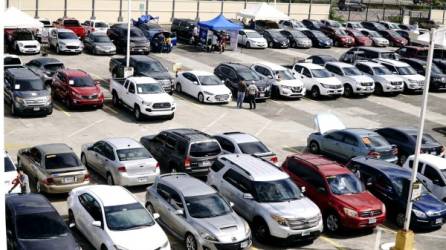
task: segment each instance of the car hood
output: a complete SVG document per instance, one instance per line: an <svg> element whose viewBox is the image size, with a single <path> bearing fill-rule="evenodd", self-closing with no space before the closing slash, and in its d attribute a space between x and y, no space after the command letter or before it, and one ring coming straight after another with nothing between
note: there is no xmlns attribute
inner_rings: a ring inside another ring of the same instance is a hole
<svg viewBox="0 0 446 250"><path fill-rule="evenodd" d="M132 37L131 36L130 41L137 44L145 43L149 42L148 41L146 37Z"/></svg>
<svg viewBox="0 0 446 250"><path fill-rule="evenodd" d="M66 44L64 45L71 46L81 46L82 44L82 42L80 40L76 39L59 39L59 42L62 42Z"/></svg>
<svg viewBox="0 0 446 250"><path fill-rule="evenodd" d="M372 40L378 43L389 43L389 42L386 38L378 37L372 37Z"/></svg>
<svg viewBox="0 0 446 250"><path fill-rule="evenodd" d="M166 235L158 224L150 226L131 230L115 231L109 231L110 238L114 244L127 249L138 250L153 249L157 249L164 245L168 240Z"/></svg>
<svg viewBox="0 0 446 250"><path fill-rule="evenodd" d="M370 193L367 191L364 192L355 194L336 195L336 198L340 200L346 206L354 209L358 211L378 210L382 209L382 202Z"/></svg>
<svg viewBox="0 0 446 250"><path fill-rule="evenodd" d="M37 41L35 40L18 40L15 42L20 43L22 43L24 45L37 45L37 46L41 44Z"/></svg>
<svg viewBox="0 0 446 250"><path fill-rule="evenodd" d="M341 130L346 128L346 127L340 119L333 114L331 113L319 113L314 117L314 121L315 127L321 134L323 134L330 131L337 130Z"/></svg>
<svg viewBox="0 0 446 250"><path fill-rule="evenodd" d="M311 39L303 37L299 37L294 39L299 43L310 43L312 42Z"/></svg>
<svg viewBox="0 0 446 250"><path fill-rule="evenodd" d="M272 37L272 40L276 41L281 42L289 41L289 39L285 37Z"/></svg>
<svg viewBox="0 0 446 250"><path fill-rule="evenodd" d="M374 77L378 79L384 79L386 81L396 82L397 81L403 81L405 80L401 77L397 75L393 75L393 74L391 75L375 75Z"/></svg>
<svg viewBox="0 0 446 250"><path fill-rule="evenodd" d="M401 75L401 77L405 78L403 79L413 80L420 81L424 81L425 79L425 77L421 75L417 74L415 75Z"/></svg>
<svg viewBox="0 0 446 250"><path fill-rule="evenodd" d="M421 211L426 213L427 212L444 212L446 209L446 204L442 202L432 195L432 194L429 193L422 196L417 200L413 203L413 208Z"/></svg>
<svg viewBox="0 0 446 250"><path fill-rule="evenodd" d="M373 82L373 79L366 75L359 75L355 76L346 76L356 81L357 82Z"/></svg>
<svg viewBox="0 0 446 250"><path fill-rule="evenodd" d="M276 81L276 84L285 86L296 87L301 87L303 86L303 82L297 79L293 79L295 80L286 80Z"/></svg>
<svg viewBox="0 0 446 250"><path fill-rule="evenodd" d="M85 96L93 95L95 94L99 95L99 94L101 91L99 87L97 86L93 86L91 87L74 87L70 88L72 91L78 94Z"/></svg>
<svg viewBox="0 0 446 250"><path fill-rule="evenodd" d="M201 90L209 92L217 95L226 94L230 94L231 92L225 85L221 84L222 85L205 86L202 85L200 86Z"/></svg>
<svg viewBox="0 0 446 250"><path fill-rule="evenodd" d="M95 46L104 47L115 47L115 45L111 42L107 43L94 43Z"/></svg>
<svg viewBox="0 0 446 250"><path fill-rule="evenodd" d="M320 83L328 85L342 85L341 81L339 81L339 79L335 77L329 77L325 78L313 78L315 79Z"/></svg>
<svg viewBox="0 0 446 250"><path fill-rule="evenodd" d="M324 43L327 42L332 42L332 40L330 38L326 37L315 37L317 41Z"/></svg>
<svg viewBox="0 0 446 250"><path fill-rule="evenodd" d="M267 42L265 38L248 38L248 41L252 42L261 43L265 43Z"/></svg>
<svg viewBox="0 0 446 250"><path fill-rule="evenodd" d="M310 218L316 216L320 214L320 210L317 205L312 202L311 200L304 196L303 198L296 200L282 202L268 203L260 203L264 208L274 214L287 218Z"/></svg>
<svg viewBox="0 0 446 250"><path fill-rule="evenodd" d="M139 94L140 98L145 102L156 103L161 102L165 102L174 103L174 99L168 94L164 92L160 93L154 94Z"/></svg>
<svg viewBox="0 0 446 250"><path fill-rule="evenodd" d="M192 218L192 225L200 231L205 231L218 238L219 241L227 243L230 242L237 242L246 239L246 233L249 229L245 227L245 222L235 213L233 212L228 214L221 216L210 218Z"/></svg>
<svg viewBox="0 0 446 250"><path fill-rule="evenodd" d="M44 97L49 96L49 91L47 90L41 90L39 91L16 91L14 92L15 96L16 96L24 98L31 98Z"/></svg>
<svg viewBox="0 0 446 250"><path fill-rule="evenodd" d="M70 234L66 236L47 239L18 239L18 249L41 250L55 249L74 250L78 250L79 246L78 245L74 239L71 234Z"/></svg>

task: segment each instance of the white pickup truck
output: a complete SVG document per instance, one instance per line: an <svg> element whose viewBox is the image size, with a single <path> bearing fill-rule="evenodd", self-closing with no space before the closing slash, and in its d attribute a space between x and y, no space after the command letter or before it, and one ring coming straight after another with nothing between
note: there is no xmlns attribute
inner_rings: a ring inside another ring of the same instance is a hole
<svg viewBox="0 0 446 250"><path fill-rule="evenodd" d="M176 106L173 97L166 93L160 84L154 79L150 77L130 77L125 79L112 79L110 83L110 91L112 94L112 99L114 106L118 106L122 105L133 111L136 120L141 120L144 116L155 117L166 117L169 119L173 119Z"/></svg>

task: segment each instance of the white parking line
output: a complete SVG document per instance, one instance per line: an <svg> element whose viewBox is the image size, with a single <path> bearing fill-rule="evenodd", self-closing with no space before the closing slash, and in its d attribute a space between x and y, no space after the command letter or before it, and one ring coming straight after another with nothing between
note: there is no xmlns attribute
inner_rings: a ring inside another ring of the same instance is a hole
<svg viewBox="0 0 446 250"><path fill-rule="evenodd" d="M203 128L202 130L205 131L213 126L227 115L228 112L225 112L222 114L213 121Z"/></svg>
<svg viewBox="0 0 446 250"><path fill-rule="evenodd" d="M99 123L103 122L106 119L100 119L102 120L98 120L85 127L79 129L75 131L69 135L67 137L69 138L89 128L94 126Z"/></svg>
<svg viewBox="0 0 446 250"><path fill-rule="evenodd" d="M255 134L255 136L258 136L259 135L271 124L272 120L268 120L264 125L264 126L259 129Z"/></svg>
<svg viewBox="0 0 446 250"><path fill-rule="evenodd" d="M284 109L283 107L279 109L275 114L276 115L280 115L280 112L281 114Z"/></svg>
<svg viewBox="0 0 446 250"><path fill-rule="evenodd" d="M117 114L118 114L118 111L117 111L111 107L107 106L109 105L104 105L103 108L109 110L114 113Z"/></svg>

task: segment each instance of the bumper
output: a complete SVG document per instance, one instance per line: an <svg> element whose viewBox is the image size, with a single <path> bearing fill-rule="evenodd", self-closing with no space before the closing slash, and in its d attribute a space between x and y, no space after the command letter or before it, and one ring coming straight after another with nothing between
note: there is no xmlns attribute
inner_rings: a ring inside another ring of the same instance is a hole
<svg viewBox="0 0 446 250"><path fill-rule="evenodd" d="M40 53L40 48L20 48L19 46L19 49L20 53L25 54L35 54Z"/></svg>
<svg viewBox="0 0 446 250"><path fill-rule="evenodd" d="M344 89L343 88L339 89L334 89L320 88L320 94L326 96L339 96L343 95L344 91Z"/></svg>
<svg viewBox="0 0 446 250"><path fill-rule="evenodd" d="M319 223L317 226L310 228L299 230L293 230L288 227L279 225L274 221L270 223L275 223L274 227L269 226L271 235L277 238L288 239L286 240L295 241L301 241L314 239L318 237L321 233L323 230L323 222L321 219Z"/></svg>
<svg viewBox="0 0 446 250"><path fill-rule="evenodd" d="M84 48L70 49L64 48L60 48L60 51L66 53L81 53L83 49Z"/></svg>
<svg viewBox="0 0 446 250"><path fill-rule="evenodd" d="M406 85L407 89L414 91L422 91L424 88L424 86L417 83L414 83L406 82L405 87Z"/></svg>
<svg viewBox="0 0 446 250"><path fill-rule="evenodd" d="M176 107L174 107L167 109L152 109L147 107L143 109L140 112L146 116L152 117L163 116L168 116L172 115L175 111Z"/></svg>
<svg viewBox="0 0 446 250"><path fill-rule="evenodd" d="M374 91L374 87L372 86L366 86L368 87L362 86L356 86L354 89L354 93L359 94L372 94Z"/></svg>
<svg viewBox="0 0 446 250"><path fill-rule="evenodd" d="M311 48L312 46L312 44L310 43L296 43L296 47L301 48Z"/></svg>
<svg viewBox="0 0 446 250"><path fill-rule="evenodd" d="M263 49L268 47L266 43L262 44L264 43L250 43L250 47L253 48L261 48Z"/></svg>
<svg viewBox="0 0 446 250"><path fill-rule="evenodd" d="M252 244L252 241L250 237L248 238L238 242L233 242L227 243L217 242L219 243L209 241L202 239L200 241L203 250L240 250L249 248Z"/></svg>
<svg viewBox="0 0 446 250"><path fill-rule="evenodd" d="M150 48L148 47L131 47L130 50L131 53L148 53L150 52Z"/></svg>
<svg viewBox="0 0 446 250"><path fill-rule="evenodd" d="M433 89L437 89L435 90L441 89L445 89L446 87L446 82L434 81L432 83L431 81L430 88Z"/></svg>
<svg viewBox="0 0 446 250"><path fill-rule="evenodd" d="M280 95L284 97L293 98L300 98L304 96L305 96L306 92L305 88L303 88L299 91L295 91L290 89L279 88L280 92Z"/></svg>
<svg viewBox="0 0 446 250"><path fill-rule="evenodd" d="M424 229L429 229L441 227L446 221L446 215L434 217L422 218L417 217L412 214L412 216L411 225L414 227Z"/></svg>
<svg viewBox="0 0 446 250"><path fill-rule="evenodd" d="M317 47L322 48L331 48L332 46L332 44L319 43L318 42Z"/></svg>
<svg viewBox="0 0 446 250"><path fill-rule="evenodd" d="M117 182L122 186L129 186L146 185L154 183L156 177L160 174L159 170L157 171L149 174L131 175L126 174L128 173L123 173L119 175L116 179Z"/></svg>
<svg viewBox="0 0 446 250"><path fill-rule="evenodd" d="M207 167L201 167L197 168L186 168L184 172L192 176L196 177L200 177L207 176L209 172L209 168Z"/></svg>
<svg viewBox="0 0 446 250"><path fill-rule="evenodd" d="M226 95L204 95L204 101L207 103L225 103L230 102L231 98L232 98L232 94L228 94Z"/></svg>
<svg viewBox="0 0 446 250"><path fill-rule="evenodd" d="M374 217L356 217L352 218L352 217L345 216L340 220L342 224L342 226L348 228L352 229L371 228L375 227L380 224L384 223L385 219L385 214L381 214L381 215Z"/></svg>
<svg viewBox="0 0 446 250"><path fill-rule="evenodd" d="M288 48L289 46L289 44L287 43L283 44L285 43L275 43L274 41L273 46L275 48Z"/></svg>
<svg viewBox="0 0 446 250"><path fill-rule="evenodd" d="M383 89L384 92L402 92L403 90L403 85L386 85Z"/></svg>
<svg viewBox="0 0 446 250"><path fill-rule="evenodd" d="M51 113L53 108L52 103L51 105L43 106L21 106L17 107L16 105L16 111L21 114L46 114Z"/></svg>
<svg viewBox="0 0 446 250"><path fill-rule="evenodd" d="M389 43L385 42L377 42L376 41L375 46L381 47L385 47L389 46Z"/></svg>
<svg viewBox="0 0 446 250"><path fill-rule="evenodd" d="M72 101L73 105L78 106L99 106L103 105L104 101L103 97L102 99L95 99L91 100L83 99L75 99Z"/></svg>
<svg viewBox="0 0 446 250"><path fill-rule="evenodd" d="M53 194L60 193L67 193L71 191L73 189L79 187L85 186L90 184L90 182L89 180L81 183L70 184L64 185L48 185L41 183L41 190L45 192L46 193L55 193Z"/></svg>
<svg viewBox="0 0 446 250"><path fill-rule="evenodd" d="M112 55L116 54L116 49L112 50L102 50L96 49L95 52L98 55Z"/></svg>

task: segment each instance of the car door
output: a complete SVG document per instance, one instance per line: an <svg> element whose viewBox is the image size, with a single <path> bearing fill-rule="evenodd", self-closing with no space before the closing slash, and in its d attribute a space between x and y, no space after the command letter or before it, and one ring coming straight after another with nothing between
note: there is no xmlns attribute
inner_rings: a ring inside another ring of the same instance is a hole
<svg viewBox="0 0 446 250"><path fill-rule="evenodd" d="M181 83L181 91L189 95L191 95L191 89L194 84L192 81L191 73L186 72L182 74L183 81Z"/></svg>
<svg viewBox="0 0 446 250"><path fill-rule="evenodd" d="M85 49L88 51L91 51L93 47L93 37L90 33L87 37L85 37L84 41L83 41Z"/></svg>
<svg viewBox="0 0 446 250"><path fill-rule="evenodd" d="M377 196L381 201L385 203L386 207L390 208L394 206L395 200L395 191L389 179L384 175L380 173L376 173L372 178L373 178L373 194Z"/></svg>
<svg viewBox="0 0 446 250"><path fill-rule="evenodd" d="M88 193L84 193L78 196L79 202L82 205L76 211L75 218L77 223L82 223L83 234L96 249L100 249L103 242L108 242L109 238L107 234L104 230L105 224L103 217L103 213L102 208L100 204L93 196ZM102 227L98 227L91 224L95 221L101 222ZM75 211L72 212L75 213Z"/></svg>
<svg viewBox="0 0 446 250"><path fill-rule="evenodd" d="M198 97L199 92L201 92L200 85L198 78L193 74L189 74L189 80L191 84L188 85L188 94L189 94L194 97Z"/></svg>
<svg viewBox="0 0 446 250"><path fill-rule="evenodd" d="M307 90L311 90L312 86L315 84L315 80L312 78L312 74L311 74L310 70L305 67L302 67L301 78L303 82L305 87Z"/></svg>
<svg viewBox="0 0 446 250"><path fill-rule="evenodd" d="M306 191L308 196L312 201L316 203L323 212L328 210L332 204L329 201L329 190L326 184L325 180L319 173L313 169L309 167L304 167L304 170L306 173L303 178L306 184Z"/></svg>
<svg viewBox="0 0 446 250"><path fill-rule="evenodd" d="M326 133L323 138L323 141L320 146L322 151L334 156L344 158L344 156L342 152L342 148L341 146L343 145L344 133L341 131L334 131L332 132Z"/></svg>
<svg viewBox="0 0 446 250"><path fill-rule="evenodd" d="M13 99L13 90L14 86L13 80L10 76L10 75L6 73L4 79L4 96L6 101L7 99L7 102L12 103Z"/></svg>
<svg viewBox="0 0 446 250"><path fill-rule="evenodd" d="M253 206L254 200L252 199L248 199L244 198L244 194L249 194L254 197L252 186L249 180L239 173L232 169L228 169L228 170L223 176L220 187L221 187L221 194L234 203L234 209L237 213L246 218L250 218L253 212L254 204Z"/></svg>
<svg viewBox="0 0 446 250"><path fill-rule="evenodd" d="M98 142L97 142L91 146L90 150L87 150L86 155L87 162L89 165L91 167L97 171L98 171L99 166L100 162L99 163L98 156L99 154L103 154L103 143L104 142L100 141Z"/></svg>
<svg viewBox="0 0 446 250"><path fill-rule="evenodd" d="M238 40L238 44L241 45L245 45L246 43L246 33L242 30L239 31Z"/></svg>
<svg viewBox="0 0 446 250"><path fill-rule="evenodd" d="M446 187L445 178L442 177L442 175L437 168L432 167L429 163L426 163L423 171L422 174L425 178L422 179L423 182L429 191L430 191L438 198L444 201L446 201Z"/></svg>
<svg viewBox="0 0 446 250"><path fill-rule="evenodd" d="M350 159L354 157L358 156L362 154L361 149L361 145L357 137L352 134L346 133L344 135L343 142L341 145L342 148L341 151L344 159Z"/></svg>
<svg viewBox="0 0 446 250"><path fill-rule="evenodd" d="M108 173L113 174L115 171L113 163L115 160L115 156L114 151L112 146L111 146L106 142L104 142L102 148L102 154L98 154L97 159L99 164L98 167L98 171L102 176L106 177Z"/></svg>
<svg viewBox="0 0 446 250"><path fill-rule="evenodd" d="M169 217L169 226L170 226L180 235L185 236L188 231L189 227L188 223L186 219L187 215L185 209L185 204L182 198L178 192L172 189L171 189L170 193L170 197L168 210L167 210L169 214L168 219ZM177 210L178 211L182 211L183 214L178 214Z"/></svg>

